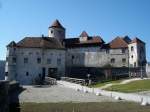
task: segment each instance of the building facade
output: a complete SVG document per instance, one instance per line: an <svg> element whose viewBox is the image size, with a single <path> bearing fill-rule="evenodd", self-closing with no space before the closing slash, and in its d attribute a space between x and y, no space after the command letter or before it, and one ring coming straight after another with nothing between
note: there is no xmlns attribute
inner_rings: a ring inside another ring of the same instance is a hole
<svg viewBox="0 0 150 112"><path fill-rule="evenodd" d="M5 61L0 60L0 80L4 80L5 78Z"/></svg>
<svg viewBox="0 0 150 112"><path fill-rule="evenodd" d="M8 77L8 80L16 80L23 84L33 84L37 78L42 78L43 80L45 76L47 76L55 78L59 78L63 76L66 76L66 72L65 72L68 67L101 67L101 68L109 66L114 67L134 67L145 66L146 61L145 44L144 42L137 38L131 40L128 36L122 37L117 37L110 42L106 44L103 39L99 36L89 36L84 30L77 38L66 38L65 34L66 30L60 23L57 19L48 29L48 36L36 37L26 37L17 43L13 41L7 46L6 64L5 71L6 77Z"/></svg>

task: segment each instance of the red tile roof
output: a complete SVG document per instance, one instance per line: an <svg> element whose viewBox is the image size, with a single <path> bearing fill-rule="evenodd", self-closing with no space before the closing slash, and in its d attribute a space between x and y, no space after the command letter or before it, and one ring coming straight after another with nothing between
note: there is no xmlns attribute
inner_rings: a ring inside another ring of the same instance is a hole
<svg viewBox="0 0 150 112"><path fill-rule="evenodd" d="M17 47L28 48L41 48L56 49L63 49L64 48L59 41L60 40L55 39L57 38L43 37L26 37L17 43Z"/></svg>
<svg viewBox="0 0 150 112"><path fill-rule="evenodd" d="M99 36L95 36L91 37L88 37L86 41L80 41L80 39L78 38L73 38L65 39L65 46L68 47L79 47L86 46L84 47L88 46L86 47L91 46L99 46L105 43L101 37Z"/></svg>
<svg viewBox="0 0 150 112"><path fill-rule="evenodd" d="M65 29L57 19L56 19L49 28L60 28Z"/></svg>
<svg viewBox="0 0 150 112"><path fill-rule="evenodd" d="M117 37L114 39L109 43L111 49L112 47L112 49L119 48L127 48L128 47L128 43L122 38L121 37Z"/></svg>

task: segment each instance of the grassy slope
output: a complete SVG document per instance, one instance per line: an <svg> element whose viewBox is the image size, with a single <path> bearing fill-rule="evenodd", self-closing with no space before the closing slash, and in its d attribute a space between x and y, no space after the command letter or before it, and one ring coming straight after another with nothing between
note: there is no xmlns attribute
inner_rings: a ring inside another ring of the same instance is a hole
<svg viewBox="0 0 150 112"><path fill-rule="evenodd" d="M106 90L110 90L122 92L134 92L145 91L150 90L150 80L148 79L149 80L144 80L134 81L127 84L114 85L110 87L106 88Z"/></svg>
<svg viewBox="0 0 150 112"><path fill-rule="evenodd" d="M136 103L126 102L115 102L117 103L111 102L104 102L102 103L27 103L21 104L21 111L19 112L150 112L150 106L143 107Z"/></svg>
<svg viewBox="0 0 150 112"><path fill-rule="evenodd" d="M119 83L124 80L115 80L113 81L101 82L94 84L95 85L91 85L88 87L92 87L96 88L104 86L107 84L112 84L110 83L116 84L114 83Z"/></svg>

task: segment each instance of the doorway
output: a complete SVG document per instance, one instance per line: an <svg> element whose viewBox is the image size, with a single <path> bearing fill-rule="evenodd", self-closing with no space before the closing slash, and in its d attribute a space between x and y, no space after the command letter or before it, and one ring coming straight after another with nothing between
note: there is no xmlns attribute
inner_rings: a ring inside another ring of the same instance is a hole
<svg viewBox="0 0 150 112"><path fill-rule="evenodd" d="M45 79L46 69L44 66L42 69L42 80L44 80Z"/></svg>
<svg viewBox="0 0 150 112"><path fill-rule="evenodd" d="M57 68L48 68L48 76L53 78L57 78Z"/></svg>

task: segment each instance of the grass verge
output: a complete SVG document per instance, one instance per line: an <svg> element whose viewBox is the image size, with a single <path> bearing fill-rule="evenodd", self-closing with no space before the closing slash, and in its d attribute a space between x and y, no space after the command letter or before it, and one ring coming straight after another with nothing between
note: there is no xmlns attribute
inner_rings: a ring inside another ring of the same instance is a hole
<svg viewBox="0 0 150 112"><path fill-rule="evenodd" d="M24 103L20 104L20 108L19 112L150 112L150 106L140 106L139 104L131 102L103 102L99 103ZM13 112L15 111L11 111L9 112Z"/></svg>
<svg viewBox="0 0 150 112"><path fill-rule="evenodd" d="M131 82L126 84L112 85L112 86L105 89L106 90L108 90L115 91L128 93L133 92L137 92L150 90L150 79L146 79L148 80L140 80Z"/></svg>
<svg viewBox="0 0 150 112"><path fill-rule="evenodd" d="M99 82L95 84L89 86L89 87L98 88L106 85L107 84L116 84L121 82L122 81L123 81L123 79L121 80L115 80L111 81Z"/></svg>

